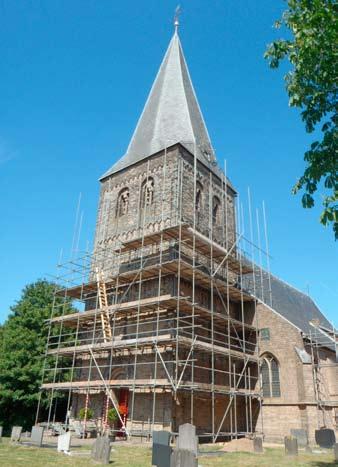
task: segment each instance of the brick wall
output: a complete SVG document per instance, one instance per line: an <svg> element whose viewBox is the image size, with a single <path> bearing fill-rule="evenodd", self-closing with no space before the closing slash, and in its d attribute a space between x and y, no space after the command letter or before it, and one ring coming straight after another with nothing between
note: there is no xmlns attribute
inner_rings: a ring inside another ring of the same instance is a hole
<svg viewBox="0 0 338 467"><path fill-rule="evenodd" d="M280 386L281 393L279 397L264 398L263 405L263 421L266 440L277 441L282 441L284 436L289 435L291 428L302 428L308 431L310 441L314 442L314 433L319 425L318 417L311 364L302 363L295 349L295 345L300 349L310 351L305 346L300 332L297 328L266 306L259 304L257 307L258 329L268 328L270 333L270 340L259 339L260 355L271 354L276 358L279 364ZM336 369L330 367L326 373L329 388L334 388L336 380L333 373ZM325 412L325 419L328 427L333 427L333 408L328 408ZM330 362L334 356L325 351L321 357L323 364L327 358ZM257 427L260 427L262 414L260 414ZM318 416L323 420L323 415Z"/></svg>

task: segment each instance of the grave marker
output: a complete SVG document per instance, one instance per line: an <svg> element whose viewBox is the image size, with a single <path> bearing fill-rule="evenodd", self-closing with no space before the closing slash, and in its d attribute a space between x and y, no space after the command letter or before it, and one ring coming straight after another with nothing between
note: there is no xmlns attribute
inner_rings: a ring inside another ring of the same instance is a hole
<svg viewBox="0 0 338 467"><path fill-rule="evenodd" d="M320 447L325 448L332 448L334 445L336 441L335 434L334 430L326 428L322 428L318 430L315 430L315 438L316 442Z"/></svg>
<svg viewBox="0 0 338 467"><path fill-rule="evenodd" d="M191 424L187 423L179 426L179 435L177 440L176 447L172 454L170 467L197 467L198 465L197 457L198 449L198 438L196 435L196 427Z"/></svg>
<svg viewBox="0 0 338 467"><path fill-rule="evenodd" d="M3 428L4 427L0 426L0 443L2 440Z"/></svg>
<svg viewBox="0 0 338 467"><path fill-rule="evenodd" d="M302 429L291 429L290 432L291 436L296 438L297 440L298 445L304 447L308 445L308 435L306 430Z"/></svg>
<svg viewBox="0 0 338 467"><path fill-rule="evenodd" d="M298 446L297 439L290 436L287 436L284 438L285 450L286 455L294 456L298 455Z"/></svg>
<svg viewBox="0 0 338 467"><path fill-rule="evenodd" d="M255 437L253 440L253 444L254 452L258 453L262 453L263 451L263 441L261 437Z"/></svg>
<svg viewBox="0 0 338 467"><path fill-rule="evenodd" d="M111 447L109 438L105 436L101 436L103 437L97 437L97 438L93 445L91 453L91 458L94 460L103 464L109 464L110 460Z"/></svg>
<svg viewBox="0 0 338 467"><path fill-rule="evenodd" d="M182 449L175 449L172 454L170 467L198 467L198 463L197 458L193 452L188 450Z"/></svg>
<svg viewBox="0 0 338 467"><path fill-rule="evenodd" d="M22 431L22 427L20 426L14 426L12 427L11 436L11 442L13 442L15 443L20 441Z"/></svg>
<svg viewBox="0 0 338 467"><path fill-rule="evenodd" d="M71 438L71 433L69 432L66 433L58 436L57 445L57 451L59 452L63 452L67 454L68 454L70 450Z"/></svg>
<svg viewBox="0 0 338 467"><path fill-rule="evenodd" d="M196 435L196 427L190 423L186 423L179 427L179 434L177 444L177 449L187 450L193 452L197 457L198 449L198 438Z"/></svg>
<svg viewBox="0 0 338 467"><path fill-rule="evenodd" d="M44 427L37 426L33 426L31 432L31 438L30 442L40 447L42 446L44 430Z"/></svg>
<svg viewBox="0 0 338 467"><path fill-rule="evenodd" d="M153 439L152 452L152 465L159 467L170 467L170 461L172 450L170 446L170 441L171 433L167 431L153 431L152 435Z"/></svg>
<svg viewBox="0 0 338 467"><path fill-rule="evenodd" d="M338 443L335 443L334 448L333 446L334 456L334 460L338 462Z"/></svg>

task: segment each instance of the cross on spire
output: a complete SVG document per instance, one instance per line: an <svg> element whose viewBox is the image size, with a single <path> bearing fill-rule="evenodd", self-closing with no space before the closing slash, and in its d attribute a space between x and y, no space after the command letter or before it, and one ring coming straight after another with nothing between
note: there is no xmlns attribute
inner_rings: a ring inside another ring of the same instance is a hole
<svg viewBox="0 0 338 467"><path fill-rule="evenodd" d="M178 5L175 10L174 21L175 33L177 33L179 24L179 17L181 13L181 9L180 5Z"/></svg>

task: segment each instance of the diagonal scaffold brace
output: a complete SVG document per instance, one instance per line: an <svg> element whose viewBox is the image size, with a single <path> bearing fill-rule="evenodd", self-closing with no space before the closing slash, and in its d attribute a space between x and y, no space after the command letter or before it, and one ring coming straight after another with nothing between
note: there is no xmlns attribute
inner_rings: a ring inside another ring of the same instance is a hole
<svg viewBox="0 0 338 467"><path fill-rule="evenodd" d="M128 438L130 435L122 418L119 412L119 408L116 403L113 397L112 396L111 391L108 386L104 378L91 348L89 348L89 350L100 377L104 385L106 392L107 395L110 399L115 409L122 426Z"/></svg>

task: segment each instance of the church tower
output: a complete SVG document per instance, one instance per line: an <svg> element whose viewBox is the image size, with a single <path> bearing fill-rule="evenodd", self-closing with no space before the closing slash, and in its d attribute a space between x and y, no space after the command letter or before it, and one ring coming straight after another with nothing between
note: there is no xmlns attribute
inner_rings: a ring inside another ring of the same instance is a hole
<svg viewBox="0 0 338 467"><path fill-rule="evenodd" d="M101 194L96 233L96 247L103 247L116 244L148 232L156 231L163 227L174 225L180 220L192 223L194 215L193 209L194 199L197 203L195 221L201 231L208 236L211 228L209 224L210 211L217 221L212 224L213 236L224 246L234 244L234 203L235 191L218 166L208 133L191 80L177 31L175 31L126 152L101 178ZM223 231L226 216L228 243ZM225 196L224 185L227 185L227 200Z"/></svg>
<svg viewBox="0 0 338 467"><path fill-rule="evenodd" d="M66 290L65 296L79 299L84 305L84 311L51 319L52 324L70 328L76 337L73 341L60 338L57 349L49 348L48 354L57 358L74 359L76 371L71 372L71 380L47 379L42 387L47 390L69 391L72 418L76 418L84 408L86 424L89 413L103 429L114 429L121 436L151 435L153 431L162 429L177 432L180 425L187 422L194 423L201 440L218 440L255 432L260 396L257 382L258 358L256 342L255 305L252 295L244 290L242 278L253 272L237 247L234 203L236 191L217 164L216 158L191 80L176 28L126 152L102 177L94 250L87 267L88 277ZM118 422L109 428L109 412L112 408L118 412Z"/></svg>

